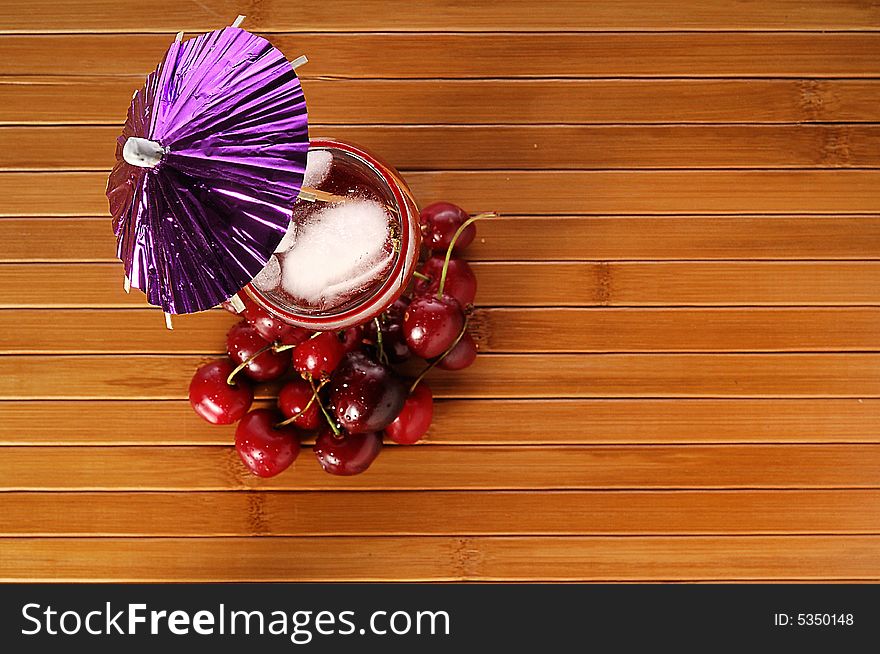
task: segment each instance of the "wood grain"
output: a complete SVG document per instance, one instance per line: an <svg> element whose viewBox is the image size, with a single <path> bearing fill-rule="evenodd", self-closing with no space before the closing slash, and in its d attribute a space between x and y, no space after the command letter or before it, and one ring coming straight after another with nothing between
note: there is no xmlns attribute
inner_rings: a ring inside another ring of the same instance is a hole
<svg viewBox="0 0 880 654"><path fill-rule="evenodd" d="M479 224L478 237L465 253L469 260L499 261L566 260L799 260L880 259L880 216L720 216L690 215L686 216L502 216ZM116 262L115 242L107 217L0 218L0 262ZM565 238L547 238L552 234L560 234Z"/></svg>
<svg viewBox="0 0 880 654"><path fill-rule="evenodd" d="M880 307L851 308L699 309L478 309L471 318L469 327L481 352L523 353L542 352L814 352L880 351ZM139 354L189 354L224 353L224 334L240 318L221 311L204 312L175 320L175 327L186 334L185 341L172 331L156 329L161 317L156 309L104 310L0 310L0 354ZM80 335L74 341L69 338L71 331Z"/></svg>
<svg viewBox="0 0 880 654"><path fill-rule="evenodd" d="M579 169L877 167L880 163L880 124L803 124L799 125L707 125L477 126L309 126L314 137L324 135L361 144L404 170ZM45 126L41 127L0 127L0 170L109 170L113 164L118 127ZM442 150L434 145L443 142Z"/></svg>
<svg viewBox="0 0 880 654"><path fill-rule="evenodd" d="M549 80L507 79L475 80L306 80L302 83L308 102L310 120L318 124L391 124L396 125L465 124L706 123L875 122L880 120L880 80L706 79L569 79ZM122 124L134 90L143 87L143 76L114 77L21 75L0 77L0 124ZM357 111L350 110L351 98L357 98Z"/></svg>
<svg viewBox="0 0 880 654"><path fill-rule="evenodd" d="M700 0L691 4L673 0L622 0L615 2L576 3L554 0L543 4L539 12L529 0L507 0L500 9L495 3L450 3L443 0L429 0L415 4L391 4L377 0L337 0L331 4L317 0L305 0L294 5L278 0L267 0L257 3L228 0L157 0L149 5L128 4L121 7L103 0L34 0L27 4L27 11L13 12L5 19L3 32L145 32L208 31L226 25L239 13L248 13L246 28L265 31L399 31L420 30L443 31L581 31L714 30L862 30L880 28L880 13L875 4L848 0L807 4L796 0L746 0L733 6L720 0Z"/></svg>
<svg viewBox="0 0 880 654"><path fill-rule="evenodd" d="M4 493L0 498L4 518L0 531L1 536L181 536L198 537L235 536L479 535L609 535L752 534L875 534L880 532L880 490L852 490L848 491L622 492L372 492L126 493ZM180 520L181 507L185 507L188 520Z"/></svg>
<svg viewBox="0 0 880 654"><path fill-rule="evenodd" d="M743 443L879 443L880 400L860 399L791 400L695 399L662 400L636 399L438 400L426 443L433 445L523 445ZM230 445L233 431L206 424L195 415L187 400L156 401L140 400L84 400L0 401L0 445ZM133 429L133 425L149 420L149 429ZM257 401L256 406L272 406L275 401ZM67 418L47 420L47 416L63 416Z"/></svg>
<svg viewBox="0 0 880 654"><path fill-rule="evenodd" d="M524 33L382 33L276 33L268 35L272 43L292 59L304 52L311 61L297 72L304 78L380 78L613 77L850 77L877 77L880 35L868 32L841 33L751 32L602 33L592 32L544 34ZM124 34L7 35L0 43L0 75L138 75L151 71L169 46L170 34Z"/></svg>
<svg viewBox="0 0 880 654"><path fill-rule="evenodd" d="M0 540L0 580L109 581L419 581L493 581L544 580L549 581L876 580L880 539L876 536L792 536L628 537L450 537L210 538L201 539L123 538L9 538Z"/></svg>
<svg viewBox="0 0 880 654"><path fill-rule="evenodd" d="M326 475L309 451L305 451L285 473L269 479L256 478L245 469L233 447L198 446L194 447L5 447L0 450L0 490L57 491L151 490L200 491L259 489L274 490L504 490L609 489L789 489L880 488L880 446L871 444L789 445L700 445L672 446L656 445L636 446L452 446L386 447L365 474L349 477Z"/></svg>
<svg viewBox="0 0 880 654"><path fill-rule="evenodd" d="M880 354L821 354L596 354L482 355L472 367L454 374L435 369L427 377L436 396L462 398L593 398L616 397L665 398L829 398L838 397L861 398L880 397ZM186 397L186 388L193 371L209 357L186 355L164 356L138 355L68 355L63 358L50 355L10 355L0 358L0 399L181 399ZM256 388L261 398L277 390L277 385ZM422 368L413 364L408 372L416 373Z"/></svg>
<svg viewBox="0 0 880 654"><path fill-rule="evenodd" d="M472 171L410 172L405 176L419 203L423 205L441 198L469 208L517 214L705 214L880 213L880 170L836 170L766 170L736 171L703 170L671 171ZM56 216L102 215L107 209L105 191L107 176L99 172L58 173L0 173L0 216Z"/></svg>
<svg viewBox="0 0 880 654"><path fill-rule="evenodd" d="M484 262L471 264L478 278L477 304L487 306L700 306L819 305L836 306L880 304L880 262ZM142 308L147 304L143 294L134 289L130 295L122 292L122 269L120 264L0 264L0 308ZM176 332L168 339L186 339L185 332Z"/></svg>

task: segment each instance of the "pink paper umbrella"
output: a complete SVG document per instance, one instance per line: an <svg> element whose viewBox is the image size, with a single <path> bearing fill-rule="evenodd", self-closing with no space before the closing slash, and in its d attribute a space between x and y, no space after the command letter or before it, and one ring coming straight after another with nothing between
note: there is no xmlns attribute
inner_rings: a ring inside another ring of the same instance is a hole
<svg viewBox="0 0 880 654"><path fill-rule="evenodd" d="M236 26L232 26L182 42L180 34L156 69L134 95L121 136L117 139L116 164L108 179L107 192L117 240L117 254L125 266L126 284L144 290L149 303L161 307L168 314L192 313L210 308L230 299L262 270L289 226L293 205L300 193L309 144L306 105L295 67L271 43Z"/></svg>

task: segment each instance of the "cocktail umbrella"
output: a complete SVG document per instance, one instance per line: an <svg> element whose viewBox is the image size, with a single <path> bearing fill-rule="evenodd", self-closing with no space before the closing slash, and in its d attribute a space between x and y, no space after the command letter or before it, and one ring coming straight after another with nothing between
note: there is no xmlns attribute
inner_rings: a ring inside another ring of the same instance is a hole
<svg viewBox="0 0 880 654"><path fill-rule="evenodd" d="M107 192L117 240L117 254L124 264L126 285L144 290L149 303L161 307L167 315L203 311L231 298L261 271L288 228L294 203L300 194L309 143L305 100L293 64L266 40L234 25L183 42L180 33L155 71L147 76L144 86L134 94L121 137L117 138L116 162L108 181Z"/></svg>

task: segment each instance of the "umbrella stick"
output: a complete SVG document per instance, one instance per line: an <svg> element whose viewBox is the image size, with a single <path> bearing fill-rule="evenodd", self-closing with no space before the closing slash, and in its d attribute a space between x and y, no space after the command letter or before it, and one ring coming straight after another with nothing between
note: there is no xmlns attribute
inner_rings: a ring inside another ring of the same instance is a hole
<svg viewBox="0 0 880 654"><path fill-rule="evenodd" d="M236 19L233 22L231 26L235 28L239 28L246 18L246 16L244 15L238 15Z"/></svg>
<svg viewBox="0 0 880 654"><path fill-rule="evenodd" d="M304 55L302 55L290 62L293 69L295 70L299 67L307 63L308 63L308 58Z"/></svg>
<svg viewBox="0 0 880 654"><path fill-rule="evenodd" d="M130 293L131 285L131 281L127 274L124 277L124 285L123 285L125 293L129 294Z"/></svg>
<svg viewBox="0 0 880 654"><path fill-rule="evenodd" d="M235 311L238 314L242 313L246 308L244 303L238 294L236 292L228 301L229 303Z"/></svg>
<svg viewBox="0 0 880 654"><path fill-rule="evenodd" d="M173 327L171 315L167 312L164 312L165 324L166 328L169 330L173 330Z"/></svg>
<svg viewBox="0 0 880 654"><path fill-rule="evenodd" d="M301 187L298 198L309 202L319 201L326 202L344 202L347 198L344 196L334 194L308 187Z"/></svg>

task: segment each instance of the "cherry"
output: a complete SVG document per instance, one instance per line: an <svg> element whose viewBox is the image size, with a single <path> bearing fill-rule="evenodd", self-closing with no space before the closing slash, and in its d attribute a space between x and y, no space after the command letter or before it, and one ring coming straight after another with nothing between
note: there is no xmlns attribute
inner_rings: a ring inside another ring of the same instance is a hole
<svg viewBox="0 0 880 654"><path fill-rule="evenodd" d="M464 259L451 258L448 265L444 287L444 293L452 295L463 307L474 303L477 286L477 280L472 268ZM415 285L415 293L420 295L437 294L444 264L444 256L435 255L428 258L419 270L431 280L418 280Z"/></svg>
<svg viewBox="0 0 880 654"><path fill-rule="evenodd" d="M469 217L465 211L456 205L448 202L436 202L422 209L420 216L424 244L432 250L446 250L449 246L456 231ZM465 248L474 240L476 233L476 227L471 223L461 234L455 244L456 248L461 249Z"/></svg>
<svg viewBox="0 0 880 654"><path fill-rule="evenodd" d="M382 441L378 433L372 432L357 434L343 434L337 437L329 428L325 428L317 437L314 448L315 454L323 469L330 474L339 475L354 475L364 472L376 458L381 449Z"/></svg>
<svg viewBox="0 0 880 654"><path fill-rule="evenodd" d="M236 428L235 439L235 448L246 467L254 474L261 477L271 477L280 473L290 466L297 457L300 449L300 445L296 429L291 426L275 427L280 418L274 411L267 409L256 409L245 416Z"/></svg>
<svg viewBox="0 0 880 654"><path fill-rule="evenodd" d="M190 383L189 390L190 403L197 414L209 423L216 424L232 424L246 414L253 401L253 388L246 380L238 379L233 386L227 383L227 378L236 366L226 358L215 360L201 366L195 373Z"/></svg>
<svg viewBox="0 0 880 654"><path fill-rule="evenodd" d="M344 348L335 332L320 332L315 336L304 341L297 345L293 352L293 367L304 377L315 379L319 379L329 376L337 367L345 354Z"/></svg>
<svg viewBox="0 0 880 654"><path fill-rule="evenodd" d="M279 342L294 345L306 339L309 334L308 330L290 325L278 317L270 313L243 292L241 296L245 306L243 315L248 322L252 324L262 338L271 343Z"/></svg>
<svg viewBox="0 0 880 654"><path fill-rule="evenodd" d="M339 337L342 344L343 351L346 353L358 350L363 346L363 341L365 329L364 325L355 325L347 328L341 332Z"/></svg>
<svg viewBox="0 0 880 654"><path fill-rule="evenodd" d="M398 416L385 430L385 434L392 440L400 444L413 444L423 437L431 424L433 413L433 400L432 393L426 382L422 381L418 383L406 400L403 408Z"/></svg>
<svg viewBox="0 0 880 654"><path fill-rule="evenodd" d="M407 297L401 296L377 319L381 327L382 347L390 363L402 363L411 357L411 352L404 336L403 329L403 318L410 301ZM378 339L376 319L366 324L364 329L365 339L373 345L378 345Z"/></svg>
<svg viewBox="0 0 880 654"><path fill-rule="evenodd" d="M465 332L457 344L450 350L448 354L437 362L437 367L450 371L459 370L469 367L475 361L477 354L477 347L475 341L469 333Z"/></svg>
<svg viewBox="0 0 880 654"><path fill-rule="evenodd" d="M292 424L304 430L314 430L319 428L322 423L318 404L319 398L312 400L314 393L311 385L302 379L297 378L292 380L283 386L279 393L278 400L278 407L286 418L298 417L293 419Z"/></svg>
<svg viewBox="0 0 880 654"><path fill-rule="evenodd" d="M406 389L401 379L390 368L374 361L361 351L347 354L331 379L329 387L329 399L332 411L343 428L352 434L380 431L389 425L397 416L404 405L406 397Z"/></svg>
<svg viewBox="0 0 880 654"><path fill-rule="evenodd" d="M419 296L413 299L405 314L404 321L404 334L408 345L414 354L426 359L435 357L445 352L458 336L464 324L464 316L457 299L445 294L439 298L435 295Z"/></svg>
<svg viewBox="0 0 880 654"><path fill-rule="evenodd" d="M270 343L262 337L253 325L243 321L233 326L227 334L227 351L231 359L237 364L242 364L249 360L243 371L246 375L256 381L266 381L278 378L286 372L290 364L290 355L288 351L278 352L270 348Z"/></svg>

